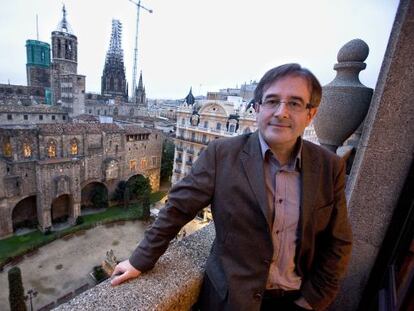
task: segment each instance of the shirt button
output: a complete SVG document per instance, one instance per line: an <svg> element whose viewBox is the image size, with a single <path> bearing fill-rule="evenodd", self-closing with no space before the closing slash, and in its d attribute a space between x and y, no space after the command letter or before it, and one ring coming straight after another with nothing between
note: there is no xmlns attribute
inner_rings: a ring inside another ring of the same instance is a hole
<svg viewBox="0 0 414 311"><path fill-rule="evenodd" d="M253 298L257 301L258 301L262 299L262 295L259 293L255 293L253 296Z"/></svg>

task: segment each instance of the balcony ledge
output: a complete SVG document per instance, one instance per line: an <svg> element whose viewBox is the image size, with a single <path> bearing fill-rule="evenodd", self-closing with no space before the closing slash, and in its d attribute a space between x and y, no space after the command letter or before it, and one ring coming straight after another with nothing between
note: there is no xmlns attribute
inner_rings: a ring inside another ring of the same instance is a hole
<svg viewBox="0 0 414 311"><path fill-rule="evenodd" d="M53 309L62 311L71 310L146 310L190 310L196 301L200 290L205 265L215 234L213 222L207 226L180 241L172 243L166 252L151 271L143 274L138 278L116 287L111 287L108 280L81 294L70 301Z"/></svg>

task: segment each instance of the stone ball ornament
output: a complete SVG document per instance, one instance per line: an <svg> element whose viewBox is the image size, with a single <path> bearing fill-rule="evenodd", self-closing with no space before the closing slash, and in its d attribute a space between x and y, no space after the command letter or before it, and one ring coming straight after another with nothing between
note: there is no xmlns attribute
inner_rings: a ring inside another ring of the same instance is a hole
<svg viewBox="0 0 414 311"><path fill-rule="evenodd" d="M338 147L342 145L344 141L354 133L363 121L368 111L371 99L373 93L373 89L367 87L360 82L358 73L366 68L365 61L369 53L369 47L362 39L354 39L345 44L339 51L337 55L338 63L333 66L337 73L336 77L328 84L322 87L322 98L318 113L314 121L315 130L321 145L335 152Z"/></svg>

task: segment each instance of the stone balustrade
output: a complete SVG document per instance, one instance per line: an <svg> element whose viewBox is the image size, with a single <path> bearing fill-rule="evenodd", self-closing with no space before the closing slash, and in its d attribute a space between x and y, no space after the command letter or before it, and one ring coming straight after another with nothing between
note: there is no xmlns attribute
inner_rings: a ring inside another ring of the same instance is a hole
<svg viewBox="0 0 414 311"><path fill-rule="evenodd" d="M143 274L138 278L113 288L108 280L81 294L70 301L59 306L55 310L64 311L80 310L84 311L109 310L166 310L170 311L177 310L190 310L196 301L200 290L205 265L215 234L213 223L178 242L173 242L152 270Z"/></svg>

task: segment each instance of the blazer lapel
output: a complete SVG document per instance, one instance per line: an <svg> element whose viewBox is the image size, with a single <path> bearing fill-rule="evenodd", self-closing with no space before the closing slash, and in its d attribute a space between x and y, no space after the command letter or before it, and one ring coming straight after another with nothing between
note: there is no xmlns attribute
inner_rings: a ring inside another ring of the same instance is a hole
<svg viewBox="0 0 414 311"><path fill-rule="evenodd" d="M255 195L263 214L268 222L269 226L271 226L271 217L270 212L268 206L265 187L264 176L263 161L260 146L257 130L255 133L251 134L242 152L240 157L249 183L251 188Z"/></svg>

